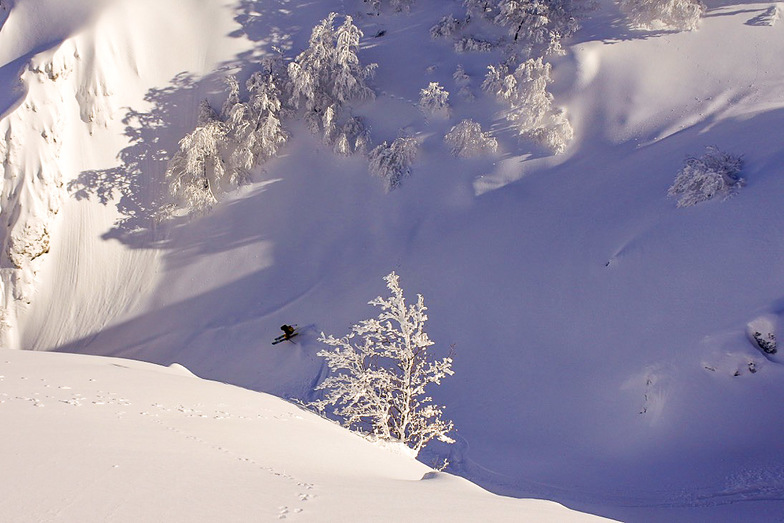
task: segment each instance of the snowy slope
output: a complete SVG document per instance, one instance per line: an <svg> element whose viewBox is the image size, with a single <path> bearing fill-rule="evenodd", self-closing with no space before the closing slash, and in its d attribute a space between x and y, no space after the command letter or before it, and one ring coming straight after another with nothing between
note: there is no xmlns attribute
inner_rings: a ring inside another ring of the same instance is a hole
<svg viewBox="0 0 784 523"><path fill-rule="evenodd" d="M3 464L0 486L5 494L0 503L5 521L270 521L278 519L301 521L478 521L599 521L603 519L575 512L551 502L505 498L488 493L461 478L432 470L396 449L379 447L277 398L198 378L180 366L168 368L118 359L0 350L0 412L6 428L0 435L0 459Z"/></svg>
<svg viewBox="0 0 784 523"><path fill-rule="evenodd" d="M766 357L748 341L748 324L765 320L775 332L782 320L784 223L781 211L784 120L784 24L757 23L776 4L712 2L698 32L635 32L624 27L614 4L600 3L554 66L556 104L565 106L577 136L564 155L551 156L514 138L496 102L479 95L483 73L501 54L455 54L447 41L431 41L427 31L444 13L460 13L459 2L420 2L410 15L367 16L360 1L315 2L299 7L283 0L235 3L175 1L159 19L145 2L78 3L91 14L62 25L41 23L37 41L23 28L63 15L56 1L17 3L0 33L4 59L2 82L11 86L22 64L35 64L21 75L32 101L54 105L68 130L57 154L41 144L44 161L58 164L61 192L26 188L34 198L59 200L48 254L37 258L29 304L5 298L21 311L7 334L7 346L130 357L163 364L179 361L199 375L287 397L306 398L323 373L316 333L345 334L353 323L375 313L365 302L384 291L382 276L396 270L408 294L422 293L430 310L429 332L444 354L455 343L455 376L432 393L458 427L456 446L430 449L430 454L449 455L453 470L499 493L549 498L603 515L640 520L771 519L784 514L784 457L781 444L783 370L777 357ZM401 127L417 135L423 145L412 174L399 190L385 195L361 157L339 158L295 121L286 122L293 137L281 156L265 164L253 183L227 195L211 214L193 221L158 223L151 217L166 159L195 121L198 102L205 95L218 107L225 93L219 79L228 69L249 76L256 58L279 46L290 58L304 48L311 27L331 10L351 13L366 35L360 59L378 63L375 101L352 109L369 120L374 141L394 139ZM686 155L700 155L709 144L744 156L746 185L734 199L679 210L666 193ZM469 116L495 132L501 147L496 156L467 160L452 159L441 139L450 126ZM452 93L452 118L428 121L415 106L419 90L437 79ZM1 125L33 126L30 136L39 136L38 112L10 100ZM33 80L72 55L74 48L85 50L70 76L32 88ZM300 345L271 347L268 342L284 322L308 327ZM471 76L475 102L458 99L452 75L459 62ZM94 95L103 78L113 85L110 97ZM104 116L98 124L80 116L92 107ZM166 17L178 20L176 35L162 29Z"/></svg>

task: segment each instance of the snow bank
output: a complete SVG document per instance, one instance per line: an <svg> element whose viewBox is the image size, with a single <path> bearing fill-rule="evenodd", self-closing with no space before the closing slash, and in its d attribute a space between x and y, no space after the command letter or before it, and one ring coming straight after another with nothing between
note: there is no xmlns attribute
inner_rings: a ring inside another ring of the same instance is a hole
<svg viewBox="0 0 784 523"><path fill-rule="evenodd" d="M404 455L379 448L325 420L274 397L219 383L182 376L179 371L127 360L0 350L0 412L6 429L0 432L0 457L2 464L0 510L6 519L16 521L60 520L67 521L268 521L281 518L302 521L398 521L402 520L455 521L598 521L602 519L578 513L551 502L505 498L488 493L462 479L442 473L431 479L428 467Z"/></svg>

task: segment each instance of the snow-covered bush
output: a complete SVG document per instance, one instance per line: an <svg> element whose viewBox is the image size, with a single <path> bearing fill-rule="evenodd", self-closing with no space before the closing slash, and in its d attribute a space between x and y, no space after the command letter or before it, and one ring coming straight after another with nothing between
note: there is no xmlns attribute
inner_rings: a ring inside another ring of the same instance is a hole
<svg viewBox="0 0 784 523"><path fill-rule="evenodd" d="M448 118L450 111L450 107L448 101L449 93L437 82L430 82L428 87L420 90L419 106L423 113L431 117L444 118Z"/></svg>
<svg viewBox="0 0 784 523"><path fill-rule="evenodd" d="M410 175L410 168L417 155L418 143L414 137L401 136L389 144L385 141L368 153L369 163L369 172L383 180L386 193L400 186L402 179Z"/></svg>
<svg viewBox="0 0 784 523"><path fill-rule="evenodd" d="M471 89L471 77L466 72L462 65L458 65L454 74L453 75L453 79L457 87L459 88L458 95L462 98L469 101L475 98L474 94Z"/></svg>
<svg viewBox="0 0 784 523"><path fill-rule="evenodd" d="M466 8L469 16L478 16L490 20L494 19L498 12L498 6L499 0L464 0L463 4Z"/></svg>
<svg viewBox="0 0 784 523"><path fill-rule="evenodd" d="M491 136L489 132L483 132L480 124L467 118L451 128L450 132L445 136L444 141L450 146L452 155L462 158L466 158L475 156L486 153L491 153L497 150L497 140Z"/></svg>
<svg viewBox="0 0 784 523"><path fill-rule="evenodd" d="M512 73L506 64L488 67L488 72L482 86L484 90L495 95L499 101L503 101L510 106L505 119L515 124L518 133L521 137L536 140L557 153L563 152L573 135L572 128L562 111L552 107L553 96L547 91L547 85L552 81L550 76L551 66L540 58L530 59L516 67Z"/></svg>
<svg viewBox="0 0 784 523"><path fill-rule="evenodd" d="M456 53L480 52L485 53L490 52L497 47L497 44L490 41L481 39L471 36L467 36L456 40L454 44L454 48Z"/></svg>
<svg viewBox="0 0 784 523"><path fill-rule="evenodd" d="M678 198L677 207L688 207L716 197L724 199L731 197L745 184L745 180L739 176L743 164L742 157L722 152L714 147L707 147L705 154L698 158L694 157L687 158L683 168L679 171L673 184L668 191L668 196Z"/></svg>
<svg viewBox="0 0 784 523"><path fill-rule="evenodd" d="M494 19L495 23L506 28L514 42L519 42L536 47L546 54L562 54L561 40L574 34L579 27L576 15L577 9L573 0L498 0L498 13Z"/></svg>
<svg viewBox="0 0 784 523"><path fill-rule="evenodd" d="M364 0L364 2L369 4L373 7L376 12L380 12L383 4L387 3L391 7L393 11L398 12L403 12L408 13L415 3L414 0L389 0L388 2L384 2L381 0Z"/></svg>
<svg viewBox="0 0 784 523"><path fill-rule="evenodd" d="M336 129L336 135L333 148L338 154L347 156L358 152L364 154L370 142L370 136L363 119L359 117L352 117Z"/></svg>
<svg viewBox="0 0 784 523"><path fill-rule="evenodd" d="M705 12L707 6L699 0L618 0L619 9L628 17L631 24L642 28L651 29L664 28L682 30L692 30L697 28L699 21Z"/></svg>
<svg viewBox="0 0 784 523"><path fill-rule="evenodd" d="M296 108L304 108L306 119L314 132L323 131L325 113L331 106L336 122L340 117L341 109L347 102L364 100L375 96L366 83L375 70L375 64L362 66L357 55L360 39L363 35L362 31L354 25L352 17L346 16L344 22L336 30L334 26L336 13L331 13L313 29L308 48L297 56L288 66L288 74L290 82L291 100Z"/></svg>
<svg viewBox="0 0 784 523"><path fill-rule="evenodd" d="M755 342L760 349L767 354L777 354L777 346L775 334L769 332L764 334L756 330L752 335Z"/></svg>
<svg viewBox="0 0 784 523"><path fill-rule="evenodd" d="M332 373L316 389L324 392L324 398L312 404L322 412L330 406L333 414L340 417L344 426L372 435L383 440L403 443L418 452L433 439L449 443L455 442L447 435L453 428L453 423L442 419L442 408L434 404L426 389L431 384L439 385L444 376L453 375L450 356L440 360L433 360L428 351L433 344L424 329L427 317L422 295L418 295L416 304L406 304L397 274L393 272L384 278L392 295L388 298L378 297L368 303L382 310L377 318L364 320L353 326L351 332L343 338L321 335L319 340L332 348L317 353L325 359Z"/></svg>
<svg viewBox="0 0 784 523"><path fill-rule="evenodd" d="M430 34L433 39L450 37L458 33L467 22L464 20L460 20L456 18L451 14L449 14L440 19L439 22L430 29Z"/></svg>

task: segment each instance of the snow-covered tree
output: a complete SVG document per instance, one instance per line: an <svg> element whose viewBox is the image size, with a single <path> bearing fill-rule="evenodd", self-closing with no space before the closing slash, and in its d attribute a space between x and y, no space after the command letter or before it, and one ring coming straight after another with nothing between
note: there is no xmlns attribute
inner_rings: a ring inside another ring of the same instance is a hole
<svg viewBox="0 0 784 523"><path fill-rule="evenodd" d="M420 90L419 108L428 116L440 118L448 118L450 111L450 107L448 101L449 93L437 82L430 82L427 88Z"/></svg>
<svg viewBox="0 0 784 523"><path fill-rule="evenodd" d="M250 169L277 154L281 146L286 143L288 136L282 127L280 116L281 106L280 94L274 74L255 72L246 83L249 96L248 102L236 102L229 111L227 122L230 139L234 148L232 152L230 164L237 174L232 176L240 181Z"/></svg>
<svg viewBox="0 0 784 523"><path fill-rule="evenodd" d="M576 9L573 0L498 0L498 13L494 19L495 23L507 29L514 42L520 42L537 47L547 54L562 54L561 40L570 36L575 33L579 26L576 15Z"/></svg>
<svg viewBox="0 0 784 523"><path fill-rule="evenodd" d="M431 38L435 39L451 37L456 34L467 24L467 20L460 20L456 18L451 14L449 14L441 18L437 24L430 28L430 32Z"/></svg>
<svg viewBox="0 0 784 523"><path fill-rule="evenodd" d="M249 101L241 101L239 84L233 75L226 79L229 92L219 116L206 101L202 103L196 128L180 141L180 149L170 160L167 173L170 191L177 201L192 212L202 212L210 208L217 200L217 190L234 186L246 180L251 169L277 154L280 148L287 140L288 136L281 124L280 114L282 106L278 87L279 79L271 68L263 72L255 72L246 84L249 95Z"/></svg>
<svg viewBox="0 0 784 523"><path fill-rule="evenodd" d="M410 167L416 157L419 145L414 137L401 136L388 145L386 141L376 147L368 154L369 160L369 169L370 173L382 179L386 192L396 189L400 186L402 179L410 175Z"/></svg>
<svg viewBox="0 0 784 523"><path fill-rule="evenodd" d="M342 338L322 334L319 340L331 348L318 352L319 356L324 357L332 373L316 389L324 392L324 398L313 403L321 411L331 406L332 413L340 417L344 426L367 433L384 440L403 443L418 452L433 439L449 443L455 442L447 435L453 428L452 422L442 419L442 408L434 404L426 389L432 384L438 385L445 376L453 375L450 356L440 360L432 360L428 351L433 344L424 329L427 318L423 297L418 294L416 304L408 305L405 301L398 276L393 272L384 278L391 295L387 298L378 297L368 303L382 310L377 318L364 320L353 326L351 332Z"/></svg>
<svg viewBox="0 0 784 523"><path fill-rule="evenodd" d="M324 119L332 117L333 123L338 120L343 106L349 102L373 98L373 91L367 86L366 81L374 72L376 65L362 66L357 55L360 40L363 35L362 31L353 24L353 19L347 15L344 21L336 30L334 26L337 13L332 13L313 28L308 49L299 54L288 67L288 73L290 84L291 100L295 107L304 108L306 119L314 132L324 131ZM326 113L331 106L334 116L329 117Z"/></svg>
<svg viewBox="0 0 784 523"><path fill-rule="evenodd" d="M699 21L706 11L706 5L699 0L618 0L619 9L628 17L632 25L647 29L656 29L661 28L683 30L693 30L697 28Z"/></svg>
<svg viewBox="0 0 784 523"><path fill-rule="evenodd" d="M222 152L227 134L226 125L218 119L216 114L205 100L201 106L198 126L179 141L179 150L170 160L166 174L171 193L191 210L195 212L202 212L210 208L216 201L215 190L227 172Z"/></svg>
<svg viewBox="0 0 784 523"><path fill-rule="evenodd" d="M489 132L483 132L480 124L469 119L466 119L454 126L444 138L444 141L450 146L452 155L462 158L466 158L481 155L479 154L490 153L497 151L497 140L491 136Z"/></svg>
<svg viewBox="0 0 784 523"><path fill-rule="evenodd" d="M473 15L482 17L490 20L494 19L498 12L498 0L464 0L464 4L470 16Z"/></svg>
<svg viewBox="0 0 784 523"><path fill-rule="evenodd" d="M364 2L369 4L373 7L376 12L380 12L383 4L388 3L392 10L396 12L403 12L408 13L415 3L414 0L389 0L388 2L384 2L381 0L364 0Z"/></svg>
<svg viewBox="0 0 784 523"><path fill-rule="evenodd" d="M573 131L563 112L552 107L553 97L547 90L547 86L552 80L550 76L551 66L540 58L530 59L517 66L512 73L506 64L490 66L482 87L486 91L494 94L499 101L505 102L510 106L505 118L515 124L518 133L521 137L536 140L557 153L562 152L573 136Z"/></svg>
<svg viewBox="0 0 784 523"><path fill-rule="evenodd" d="M336 128L336 136L334 140L333 148L336 153L347 156L359 152L364 154L370 142L370 136L363 119L359 117L352 117L343 124Z"/></svg>
<svg viewBox="0 0 784 523"><path fill-rule="evenodd" d="M453 80L459 89L458 94L461 97L466 100L473 100L475 97L471 89L471 77L466 72L463 66L459 64L456 69L455 73L453 75Z"/></svg>
<svg viewBox="0 0 784 523"><path fill-rule="evenodd" d="M739 176L743 165L742 157L721 151L714 147L708 147L701 157L690 157L686 159L684 166L678 173L674 182L668 191L668 196L678 198L677 207L683 207L691 206L716 197L726 199L734 195L745 184L745 180Z"/></svg>

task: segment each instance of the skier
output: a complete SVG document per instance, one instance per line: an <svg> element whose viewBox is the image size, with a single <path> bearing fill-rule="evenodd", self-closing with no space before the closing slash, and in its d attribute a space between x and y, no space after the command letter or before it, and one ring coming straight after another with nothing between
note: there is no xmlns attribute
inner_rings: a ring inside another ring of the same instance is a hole
<svg viewBox="0 0 784 523"><path fill-rule="evenodd" d="M294 327L290 325L285 324L280 327L283 332L284 332L283 339L288 340L293 336L295 332L295 328Z"/></svg>

